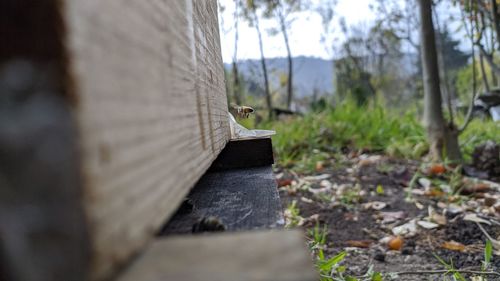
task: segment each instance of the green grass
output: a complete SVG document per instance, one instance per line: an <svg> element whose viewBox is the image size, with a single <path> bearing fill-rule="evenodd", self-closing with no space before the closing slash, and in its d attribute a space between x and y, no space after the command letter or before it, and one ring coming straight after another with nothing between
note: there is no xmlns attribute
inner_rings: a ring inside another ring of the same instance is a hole
<svg viewBox="0 0 500 281"><path fill-rule="evenodd" d="M346 101L334 108L331 108L319 113L312 113L305 116L284 121L275 121L264 126L277 131L277 135L273 137L273 144L282 165L294 164L312 158L319 161L326 157L322 153L338 152L342 147L365 149L375 151L385 151L400 156L408 156L414 152L414 147L425 142L424 130L415 118L413 112L402 114L391 114L384 110L381 106L359 107L352 102Z"/></svg>
<svg viewBox="0 0 500 281"><path fill-rule="evenodd" d="M426 141L425 131L418 119L415 110L409 110L403 113L396 113L385 109L379 105L372 105L364 107L358 107L353 101L345 101L333 108L329 108L322 112L311 113L304 116L280 121L269 122L261 124L257 127L276 130L277 134L273 138L273 145L278 156L279 163L284 166L301 165L304 170L313 170L317 161L323 161L338 152L344 147L374 151L384 152L390 155L416 159L421 157L428 151L428 145ZM468 160L475 146L487 140L494 140L500 143L500 122L474 120L460 137L464 156ZM252 127L251 122L247 120L245 125Z"/></svg>
<svg viewBox="0 0 500 281"><path fill-rule="evenodd" d="M465 131L460 135L460 142L464 156L468 161L475 147L480 144L488 140L493 140L500 144L500 122L494 122L489 120L485 121L474 119L469 125Z"/></svg>

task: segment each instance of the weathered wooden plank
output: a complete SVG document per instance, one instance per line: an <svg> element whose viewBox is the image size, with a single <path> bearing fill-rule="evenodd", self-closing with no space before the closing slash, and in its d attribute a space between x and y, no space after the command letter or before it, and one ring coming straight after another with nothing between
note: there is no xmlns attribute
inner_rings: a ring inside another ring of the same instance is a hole
<svg viewBox="0 0 500 281"><path fill-rule="evenodd" d="M284 223L281 204L275 180L274 181L271 165L245 169L235 169L217 172L211 172L204 175L188 195L187 204L191 204L190 208L181 208L163 229L160 235L166 235L186 233L190 233L194 224L204 217L212 216L218 218L225 226L227 231L237 231L261 228L282 228Z"/></svg>
<svg viewBox="0 0 500 281"><path fill-rule="evenodd" d="M238 168L244 168L264 166L274 164L272 144L271 138L267 137L266 138L262 138L243 140L233 140L229 142L212 164L209 170L212 171L219 171Z"/></svg>
<svg viewBox="0 0 500 281"><path fill-rule="evenodd" d="M314 270L306 248L302 233L298 231L272 231L270 232L250 232L234 234L201 235L159 239L149 246L146 252L137 259L124 273L118 280L123 281L168 281L172 280L179 281L310 281L319 279Z"/></svg>
<svg viewBox="0 0 500 281"><path fill-rule="evenodd" d="M24 61L35 70L36 86L17 96L1 95L0 126L7 129L0 138L0 149L11 162L4 164L16 168L15 173L2 166L0 172L0 185L8 185L9 197L32 206L39 206L36 212L41 218L54 216L45 225L40 224L35 236L25 232L26 240L18 240L31 246L23 246L27 256L33 254L23 265L21 255L13 259L12 273L36 271L53 261L54 270L47 269L47 274L39 274L35 280L53 280L55 271L72 270L76 275L63 280L82 280L90 258L91 280L105 279L137 252L154 236L167 218L172 215L190 189L207 169L229 139L227 108L217 20L217 4L215 0L128 1L68 0L28 1L8 0L0 2L0 69L13 62ZM2 219L0 233L3 237L23 237L2 223L13 220L14 209L22 207L1 198L0 205ZM16 87L28 87L30 82L15 76L5 78ZM13 250L0 244L0 256L14 257L22 247ZM43 240L36 237L59 237L60 245L49 239ZM25 273L17 280L30 280ZM43 251L32 245L45 245Z"/></svg>
<svg viewBox="0 0 500 281"><path fill-rule="evenodd" d="M91 231L93 245L92 266L96 277L104 277L147 242L157 231L160 226L177 208L190 189L211 164L228 139L227 108L218 30L216 1L188 0L162 1L134 1L125 4L121 1L86 0L82 1L67 1L68 42L79 101L75 109L80 131L83 163L85 206Z"/></svg>

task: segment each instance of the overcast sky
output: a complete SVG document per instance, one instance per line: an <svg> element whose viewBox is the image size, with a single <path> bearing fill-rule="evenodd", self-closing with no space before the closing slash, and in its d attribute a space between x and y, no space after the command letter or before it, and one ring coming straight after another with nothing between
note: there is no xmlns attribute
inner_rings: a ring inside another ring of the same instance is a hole
<svg viewBox="0 0 500 281"><path fill-rule="evenodd" d="M331 52L331 48L321 43L321 34L324 34L320 15L313 12L303 12L298 14L290 29L289 33L291 50L293 56L310 56L328 59L332 57ZM348 25L364 25L368 26L375 18L374 12L369 8L370 4L374 4L375 0L339 0L335 8L335 15L334 23L337 23L342 16ZM221 4L225 7L225 12L221 14L220 21L222 27L221 34L222 52L224 62L231 62L234 52L234 0L219 0ZM250 27L245 21L240 20L239 28L238 59L260 58L257 34L254 27ZM262 20L261 23L264 39L264 53L267 58L286 56L286 51L281 33L275 36L269 36L268 30L276 25L275 20ZM335 44L339 44L345 38L338 27L330 40ZM314 0L317 2L322 0Z"/></svg>
<svg viewBox="0 0 500 281"><path fill-rule="evenodd" d="M309 12L303 12L298 14L290 29L290 43L293 55L296 56L302 55L329 58L325 45L320 42L323 31L320 14ZM366 22L374 18L373 14L368 5L374 0L340 0L335 10L336 14L344 16L349 24L362 22ZM231 62L234 50L234 0L220 0L220 3L226 8L220 21L224 24L221 33L222 48L223 58L225 62ZM245 22L240 20L239 29L238 56L241 59L260 57L256 31ZM277 57L286 55L282 36L278 35L274 36L269 36L268 32L264 31L265 43L264 50L266 57ZM275 20L261 20L262 30L267 30L276 26Z"/></svg>

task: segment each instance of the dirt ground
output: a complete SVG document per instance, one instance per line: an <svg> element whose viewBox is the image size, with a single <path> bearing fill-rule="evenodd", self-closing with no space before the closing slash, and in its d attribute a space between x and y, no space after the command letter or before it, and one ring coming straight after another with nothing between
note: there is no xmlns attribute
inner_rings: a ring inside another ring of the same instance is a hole
<svg viewBox="0 0 500 281"><path fill-rule="evenodd" d="M323 163L318 163L316 172L302 175L291 169L277 168L276 175L284 208L295 202L300 212L299 227L305 228L306 232L316 225L327 225L328 233L325 253L332 256L342 251L348 252L344 262L350 275L361 276L373 265L373 270L384 273L437 270L446 269L438 260L435 255L448 262L452 261L456 268L466 270L480 270L484 255L485 243L487 239L485 232L495 239L500 239L500 205L498 201L500 191L493 182L486 188L461 193L468 196L451 195L442 191L447 185L436 188L432 186L457 180L456 176L448 166L445 172L433 173L428 171L434 167L426 167L419 162L392 158L386 156L366 154L358 155L350 153ZM443 280L443 276L438 274L409 274L401 273L397 280ZM398 236L403 240L402 247L397 250L389 250L388 241ZM500 272L500 258L494 254L489 271ZM397 232L398 226L412 226L413 221L416 228L405 232ZM473 218L484 218L488 223L482 223L483 232ZM461 182L473 187L478 186L478 183L471 184L467 179L459 178ZM486 280L500 280L500 277L491 276ZM421 176L414 176L418 170Z"/></svg>

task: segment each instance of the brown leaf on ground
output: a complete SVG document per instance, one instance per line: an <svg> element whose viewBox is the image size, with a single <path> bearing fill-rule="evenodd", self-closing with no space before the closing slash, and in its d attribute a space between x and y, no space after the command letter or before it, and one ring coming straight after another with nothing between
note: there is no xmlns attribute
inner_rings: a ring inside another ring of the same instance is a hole
<svg viewBox="0 0 500 281"><path fill-rule="evenodd" d="M363 208L366 210L371 209L376 210L380 210L384 209L387 205L387 203L378 201L372 201L374 202L370 202L363 204Z"/></svg>
<svg viewBox="0 0 500 281"><path fill-rule="evenodd" d="M452 241L446 241L448 242L444 242L441 246L445 249L451 250L454 251L459 251L461 252L465 250L465 245L462 244L458 242Z"/></svg>
<svg viewBox="0 0 500 281"><path fill-rule="evenodd" d="M324 168L324 164L323 161L317 161L316 164L315 169L317 172L321 172Z"/></svg>
<svg viewBox="0 0 500 281"><path fill-rule="evenodd" d="M363 248L369 248L372 243L372 241L368 240L350 240L346 241L346 244L350 246L350 247Z"/></svg>
<svg viewBox="0 0 500 281"><path fill-rule="evenodd" d="M397 236L390 239L387 245L390 250L394 250L398 251L402 249L403 245L404 242L402 238L398 236Z"/></svg>
<svg viewBox="0 0 500 281"><path fill-rule="evenodd" d="M488 184L482 183L477 183L477 184L463 188L461 192L462 195L470 195L476 193L483 193L488 192L492 189L491 188Z"/></svg>
<svg viewBox="0 0 500 281"><path fill-rule="evenodd" d="M393 212L381 212L375 216L378 218L381 218L383 223L385 224L390 223L406 218L406 214L402 211L397 211Z"/></svg>
<svg viewBox="0 0 500 281"><path fill-rule="evenodd" d="M446 172L446 169L444 165L440 164L433 164L429 169L429 173L432 175L440 175Z"/></svg>
<svg viewBox="0 0 500 281"><path fill-rule="evenodd" d="M278 179L277 181L278 187L282 187L291 185L292 183L292 179Z"/></svg>
<svg viewBox="0 0 500 281"><path fill-rule="evenodd" d="M425 192L425 195L429 197L441 197L445 195L446 194L442 191L438 189L434 188L431 189Z"/></svg>

